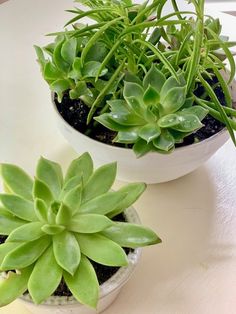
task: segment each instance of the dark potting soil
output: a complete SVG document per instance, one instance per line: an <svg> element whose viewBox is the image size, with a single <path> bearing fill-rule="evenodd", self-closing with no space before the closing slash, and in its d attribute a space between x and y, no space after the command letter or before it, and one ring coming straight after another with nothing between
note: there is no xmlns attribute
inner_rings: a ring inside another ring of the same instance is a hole
<svg viewBox="0 0 236 314"><path fill-rule="evenodd" d="M8 237L4 235L0 235L0 244L3 244L7 238Z"/></svg>
<svg viewBox="0 0 236 314"><path fill-rule="evenodd" d="M106 128L100 124L95 122L90 123L90 125L87 125L86 122L89 109L80 99L76 100L71 100L68 93L65 93L61 103L58 102L55 94L55 103L57 107L58 111L64 119L66 121L74 128L80 132L87 135L91 138L103 143L111 145L121 147L125 146L122 144L113 142L114 138L115 138L117 133ZM180 144L176 144L176 147L180 147L190 145L204 140L216 134L222 130L225 126L224 124L212 117L213 116L208 115L202 122L204 126L200 129L189 136L185 137L184 141ZM216 94L221 104L225 107L225 97L223 92L220 86L215 88ZM200 84L195 91L195 96L200 96L204 94L204 89ZM207 80L212 87L218 83L217 78L214 77L212 80ZM132 148L132 145L127 145L124 147ZM90 130L89 134L86 132Z"/></svg>

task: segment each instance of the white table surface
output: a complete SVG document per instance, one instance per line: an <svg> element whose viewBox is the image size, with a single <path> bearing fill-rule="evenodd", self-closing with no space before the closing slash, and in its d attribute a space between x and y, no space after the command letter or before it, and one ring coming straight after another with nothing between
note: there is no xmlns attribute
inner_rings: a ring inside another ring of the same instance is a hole
<svg viewBox="0 0 236 314"><path fill-rule="evenodd" d="M141 262L135 274L123 290L116 301L104 314L236 314L236 195L235 191L236 181L236 151L230 140L210 161L193 173L178 180L169 183L149 186L142 198L135 204L144 224L154 228L163 239L163 244L145 249ZM43 34L60 29L69 16L64 10L72 7L72 1L64 0L11 0L0 5L0 162L10 162L19 164L32 174L39 155L59 161L65 166L77 155L62 137L55 126L51 109L49 89L41 77L32 44L46 44ZM236 41L236 18L227 15L219 14L224 25L224 30ZM0 309L0 314L30 314L27 310L17 302ZM116 183L117 188L123 183Z"/></svg>

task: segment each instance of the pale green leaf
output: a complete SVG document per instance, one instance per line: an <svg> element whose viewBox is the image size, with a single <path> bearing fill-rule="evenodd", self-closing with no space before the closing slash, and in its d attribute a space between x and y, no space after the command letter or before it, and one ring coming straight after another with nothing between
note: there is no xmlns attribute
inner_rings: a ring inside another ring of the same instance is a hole
<svg viewBox="0 0 236 314"><path fill-rule="evenodd" d="M158 93L159 94L166 80L166 79L163 73L159 70L157 68L153 63L151 68L146 75L143 82L145 90L149 85L153 87Z"/></svg>
<svg viewBox="0 0 236 314"><path fill-rule="evenodd" d="M32 198L33 180L20 168L14 165L8 164L1 164L0 167L0 175L2 176L4 183L8 189L10 191L28 200L32 200Z"/></svg>
<svg viewBox="0 0 236 314"><path fill-rule="evenodd" d="M41 222L30 222L32 223L28 223L17 228L10 233L7 239L7 242L11 241L12 242L24 242L33 241L38 239L45 235L45 234L41 229L41 228L43 225L43 223Z"/></svg>
<svg viewBox="0 0 236 314"><path fill-rule="evenodd" d="M34 198L37 198L43 200L46 204L48 207L54 199L53 195L50 189L47 184L42 181L38 179L35 179L34 185L33 188L33 192Z"/></svg>
<svg viewBox="0 0 236 314"><path fill-rule="evenodd" d="M115 163L111 163L102 166L96 170L90 178L86 185L84 186L83 195L83 199L82 203L84 203L92 199L93 198L105 193L109 191L114 182L116 175L117 168L117 164Z"/></svg>
<svg viewBox="0 0 236 314"><path fill-rule="evenodd" d="M60 225L54 225L44 224L46 225L42 226L41 230L47 234L50 235L54 235L59 234L65 230L65 227Z"/></svg>
<svg viewBox="0 0 236 314"><path fill-rule="evenodd" d="M72 213L76 213L78 210L80 206L82 198L82 186L80 185L71 190L64 196L63 201L68 207L72 209Z"/></svg>
<svg viewBox="0 0 236 314"><path fill-rule="evenodd" d="M20 274L19 273L15 273L11 271L8 274L6 278L4 278L0 279L0 296L1 294L0 301L0 307L6 306L14 301L24 293L27 289L27 285L32 269L33 268L29 267L25 269L21 269Z"/></svg>
<svg viewBox="0 0 236 314"><path fill-rule="evenodd" d="M79 210L79 214L89 213L96 214L105 215L114 210L117 206L117 204L119 204L126 198L127 194L128 193L121 191L117 191L119 192L108 192L97 197L81 205L80 209Z"/></svg>
<svg viewBox="0 0 236 314"><path fill-rule="evenodd" d="M70 223L68 225L68 229L74 232L81 233L95 233L99 232L112 225L113 223L110 219L105 216L98 214L80 214L82 215L78 215L74 216Z"/></svg>
<svg viewBox="0 0 236 314"><path fill-rule="evenodd" d="M22 198L22 197L16 195L10 194L0 194L0 200L3 206L11 213L19 218L29 221L37 221L37 216L35 215L33 202L30 201Z"/></svg>
<svg viewBox="0 0 236 314"><path fill-rule="evenodd" d="M72 161L72 162L69 167L65 177L65 183L66 183L71 179L74 177L82 177L83 179L83 183L86 183L93 172L93 162L89 153L84 153L78 158Z"/></svg>
<svg viewBox="0 0 236 314"><path fill-rule="evenodd" d="M43 222L47 222L48 214L48 208L46 204L43 200L39 199L36 198L35 201L34 207L35 213L39 220Z"/></svg>
<svg viewBox="0 0 236 314"><path fill-rule="evenodd" d="M161 134L161 131L157 124L146 124L145 126L141 128L138 134L138 135L148 143L155 139L156 138Z"/></svg>
<svg viewBox="0 0 236 314"><path fill-rule="evenodd" d="M6 255L1 266L1 269L6 270L17 269L21 269L26 267L34 263L41 255L49 245L50 243L50 239L46 236L42 238L34 241L33 241L21 244L17 248L12 250L9 254Z"/></svg>
<svg viewBox="0 0 236 314"><path fill-rule="evenodd" d="M81 260L79 267L74 276L69 275L68 273L64 273L64 278L67 285L75 298L81 303L96 309L99 295L99 285L95 271L91 263L86 257L82 255Z"/></svg>
<svg viewBox="0 0 236 314"><path fill-rule="evenodd" d="M80 252L80 248L78 242L73 233L66 231L65 231L61 233L53 236L53 251L58 265L59 265L65 270L73 276L78 267L80 262L81 253Z"/></svg>
<svg viewBox="0 0 236 314"><path fill-rule="evenodd" d="M135 248L140 247L156 244L161 242L161 241L158 237L155 232L148 228L144 227L140 225L133 224L120 222L117 222L112 226L103 231L102 234L106 237L110 239L118 244L123 247Z"/></svg>
<svg viewBox="0 0 236 314"><path fill-rule="evenodd" d="M41 157L37 165L36 174L37 178L43 182L49 187L55 198L58 198L60 194L63 183L63 177L62 170L59 164L57 163Z"/></svg>
<svg viewBox="0 0 236 314"><path fill-rule="evenodd" d="M46 300L50 296L51 296L56 289L59 285L62 278L62 268L58 265L54 256L53 249L51 245L42 255L38 260L35 265L31 275L29 279L28 285L28 289L31 296L35 304L39 304Z"/></svg>
<svg viewBox="0 0 236 314"><path fill-rule="evenodd" d="M101 235L89 234L91 235L80 234L76 236L80 246L80 248L82 253L89 258L94 261L103 265L110 266L127 266L128 262L127 257L124 251L118 244L111 240Z"/></svg>

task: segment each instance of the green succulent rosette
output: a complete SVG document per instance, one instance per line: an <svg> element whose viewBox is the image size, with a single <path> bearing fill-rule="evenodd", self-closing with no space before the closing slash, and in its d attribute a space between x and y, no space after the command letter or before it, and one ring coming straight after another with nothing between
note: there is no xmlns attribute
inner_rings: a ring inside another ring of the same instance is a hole
<svg viewBox="0 0 236 314"><path fill-rule="evenodd" d="M142 226L125 222L118 222L112 219L134 203L145 189L145 185L141 183L135 183L127 185L117 191L110 191L116 175L116 163L108 164L94 170L92 160L89 154L85 153L71 163L64 178L60 165L44 158L40 158L36 171L36 176L34 180L20 168L10 164L1 164L1 175L7 194L0 194L0 235L6 235L7 239L0 247L0 271L6 274L0 281L0 306L7 305L27 290L36 304L41 303L53 294L63 278L74 297L79 301L96 309L99 296L99 285L96 273L92 265L91 261L108 266L127 266L128 260L123 247L134 248L154 244L160 242L158 236L151 230Z"/></svg>

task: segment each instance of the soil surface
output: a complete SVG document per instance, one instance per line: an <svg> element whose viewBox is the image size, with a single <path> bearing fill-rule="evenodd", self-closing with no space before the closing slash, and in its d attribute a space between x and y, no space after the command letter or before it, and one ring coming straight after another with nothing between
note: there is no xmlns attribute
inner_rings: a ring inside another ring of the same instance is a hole
<svg viewBox="0 0 236 314"><path fill-rule="evenodd" d="M70 100L68 93L65 93L61 103L58 102L55 94L55 102L58 110L62 117L74 128L83 134L87 135L91 138L104 143L115 146L132 148L132 145L128 145L124 146L123 144L113 142L114 138L115 138L117 133L113 131L109 130L100 124L95 122L94 124L87 125L86 121L89 109L81 100ZM185 138L182 144L176 144L176 147L180 147L190 145L194 143L202 141L214 135L222 130L225 126L225 125L209 115L201 122L205 125L201 129L190 135ZM225 99L224 94L220 86L214 89L219 100L224 107L225 104ZM204 89L202 86L198 86L195 91L195 96L200 96L204 93ZM217 80L218 79L214 78L208 81L211 86L217 84ZM99 111L95 114L95 115L99 115Z"/></svg>

